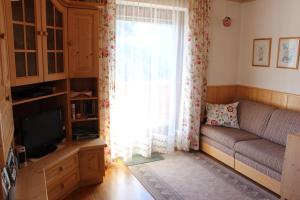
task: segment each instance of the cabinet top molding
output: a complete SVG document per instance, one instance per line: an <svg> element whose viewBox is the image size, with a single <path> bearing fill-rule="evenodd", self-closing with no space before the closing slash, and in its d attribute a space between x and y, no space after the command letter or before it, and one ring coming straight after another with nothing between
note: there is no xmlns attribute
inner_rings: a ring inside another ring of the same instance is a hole
<svg viewBox="0 0 300 200"><path fill-rule="evenodd" d="M104 8L106 4L106 0L98 0L100 1L99 3L93 2L82 1L74 0L58 0L60 3L66 7L70 8L93 9L99 9Z"/></svg>

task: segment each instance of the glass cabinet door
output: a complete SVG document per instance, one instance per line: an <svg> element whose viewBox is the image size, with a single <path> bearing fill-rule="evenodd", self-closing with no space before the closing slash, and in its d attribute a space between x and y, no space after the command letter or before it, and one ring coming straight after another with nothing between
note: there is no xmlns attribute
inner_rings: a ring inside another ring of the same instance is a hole
<svg viewBox="0 0 300 200"><path fill-rule="evenodd" d="M44 76L46 81L66 78L67 72L67 63L66 55L67 57L66 50L65 40L67 21L67 10L58 3L57 0L45 0L42 5L44 14L43 25L44 32L42 33L46 36L43 40L44 60Z"/></svg>
<svg viewBox="0 0 300 200"><path fill-rule="evenodd" d="M42 58L41 49L41 26L39 12L37 8L41 7L40 6L40 0L21 0L17 1L11 1L12 32L13 39L12 43L14 58L12 62L13 66L11 77L13 85L20 85L34 83L42 81L43 77L42 69L41 56Z"/></svg>

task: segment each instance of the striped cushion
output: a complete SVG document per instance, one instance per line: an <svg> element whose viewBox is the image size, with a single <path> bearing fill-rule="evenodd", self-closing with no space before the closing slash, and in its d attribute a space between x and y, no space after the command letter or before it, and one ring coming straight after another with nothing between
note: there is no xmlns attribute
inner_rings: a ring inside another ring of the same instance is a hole
<svg viewBox="0 0 300 200"><path fill-rule="evenodd" d="M258 139L260 140L254 140L238 142L235 146L235 151L253 160L274 170L280 173L282 172L282 168L284 157L285 147L267 140L263 139Z"/></svg>
<svg viewBox="0 0 300 200"><path fill-rule="evenodd" d="M267 125L269 119L272 113L275 109L276 108L267 105L250 101L242 100L241 100L238 107L238 117L240 128L249 132L253 133L257 135L262 136L264 132Z"/></svg>
<svg viewBox="0 0 300 200"><path fill-rule="evenodd" d="M234 157L234 153L233 149L227 147L215 141L214 140L202 135L201 137L201 141L209 145L214 147L223 152L232 157Z"/></svg>
<svg viewBox="0 0 300 200"><path fill-rule="evenodd" d="M299 112L295 112L279 109L281 110L278 110L274 111L270 119L264 134L263 137L274 142L285 146L287 141L287 135L289 134L293 134L300 133L300 114Z"/></svg>
<svg viewBox="0 0 300 200"><path fill-rule="evenodd" d="M259 171L264 174L273 178L279 181L281 180L281 173L279 173L257 162L253 161L253 160L246 157L241 154L237 153L235 153L235 159Z"/></svg>
<svg viewBox="0 0 300 200"><path fill-rule="evenodd" d="M225 146L233 149L236 142L241 141L255 139L259 139L259 137L251 133L247 132L243 130L233 128L221 127L205 125L204 124L201 128L201 133L211 139L212 139Z"/></svg>

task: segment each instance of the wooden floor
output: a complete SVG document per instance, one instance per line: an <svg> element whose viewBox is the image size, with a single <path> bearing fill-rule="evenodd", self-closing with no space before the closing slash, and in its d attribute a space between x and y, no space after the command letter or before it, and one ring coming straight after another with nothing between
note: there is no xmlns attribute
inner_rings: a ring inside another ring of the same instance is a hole
<svg viewBox="0 0 300 200"><path fill-rule="evenodd" d="M152 196L148 192L141 184L131 173L125 165L119 163L112 166L112 167L106 170L104 179L102 184L94 186L90 186L81 188L77 190L68 197L67 196L66 200L128 200L154 200Z"/></svg>

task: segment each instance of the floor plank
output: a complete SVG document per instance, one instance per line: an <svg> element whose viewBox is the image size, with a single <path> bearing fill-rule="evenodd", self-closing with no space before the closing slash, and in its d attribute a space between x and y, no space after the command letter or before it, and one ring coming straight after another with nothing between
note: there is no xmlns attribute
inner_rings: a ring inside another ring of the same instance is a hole
<svg viewBox="0 0 300 200"><path fill-rule="evenodd" d="M114 165L106 170L104 179L102 184L80 188L67 197L66 200L122 200L126 199L135 200L154 200L152 196L149 193L141 184L131 173L127 167L120 163Z"/></svg>

